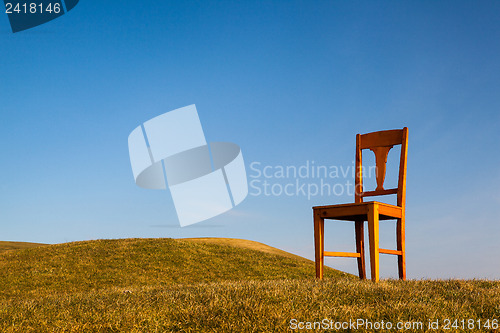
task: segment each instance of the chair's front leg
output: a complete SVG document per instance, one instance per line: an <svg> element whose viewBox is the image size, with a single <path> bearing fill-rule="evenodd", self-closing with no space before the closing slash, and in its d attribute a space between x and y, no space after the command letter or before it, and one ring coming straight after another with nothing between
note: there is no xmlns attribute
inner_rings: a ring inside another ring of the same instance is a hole
<svg viewBox="0 0 500 333"><path fill-rule="evenodd" d="M319 212L313 210L314 226L315 250L316 275L316 278L321 279L323 278L324 252L324 219L320 217Z"/></svg>
<svg viewBox="0 0 500 333"><path fill-rule="evenodd" d="M369 233L370 245L369 243L370 251L371 277L372 281L376 282L379 281L379 219L378 204L373 204L369 205L368 212L368 221Z"/></svg>
<svg viewBox="0 0 500 333"><path fill-rule="evenodd" d="M402 219L397 219L397 250L401 251L403 253L402 254L398 256L398 264L399 278L402 280L406 280L406 271L405 248L405 224L404 213Z"/></svg>

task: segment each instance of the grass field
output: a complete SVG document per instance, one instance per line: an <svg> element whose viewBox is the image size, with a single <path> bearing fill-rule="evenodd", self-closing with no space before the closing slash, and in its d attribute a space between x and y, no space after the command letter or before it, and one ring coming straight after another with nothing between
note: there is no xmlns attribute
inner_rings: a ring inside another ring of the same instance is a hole
<svg viewBox="0 0 500 333"><path fill-rule="evenodd" d="M374 284L328 268L323 282L314 280L314 265L311 261L259 243L232 239L122 239L79 242L11 250L0 254L0 332L286 332L301 327L312 329L295 331L313 331L314 325L342 325L346 328L332 331L376 331L377 325L393 324L394 331L399 322L408 326L406 332L467 331L500 332L496 327L500 314L500 281L384 281ZM437 324L439 330L428 328L429 323ZM359 326L344 326L350 321L357 322Z"/></svg>

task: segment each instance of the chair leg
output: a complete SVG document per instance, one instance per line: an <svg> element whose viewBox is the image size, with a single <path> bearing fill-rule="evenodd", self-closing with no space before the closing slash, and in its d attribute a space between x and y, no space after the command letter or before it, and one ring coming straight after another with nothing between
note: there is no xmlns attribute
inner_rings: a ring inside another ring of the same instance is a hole
<svg viewBox="0 0 500 333"><path fill-rule="evenodd" d="M320 217L318 213L314 212L314 228L315 248L315 252L316 274L316 278L321 279L323 278L324 254L324 219Z"/></svg>
<svg viewBox="0 0 500 333"><path fill-rule="evenodd" d="M364 221L355 221L355 225L356 245L356 251L360 254L360 258L357 258L358 264L358 270L360 279L366 279L365 261L364 244Z"/></svg>
<svg viewBox="0 0 500 333"><path fill-rule="evenodd" d="M402 255L398 255L398 264L399 278L402 280L406 280L406 275L405 242L405 222L404 215L402 218L397 220L397 231L396 229L397 237L397 249L398 251L402 251Z"/></svg>
<svg viewBox="0 0 500 333"><path fill-rule="evenodd" d="M368 215L369 239L370 253L371 275L371 279L375 282L379 281L379 218L378 205L374 204L369 206Z"/></svg>

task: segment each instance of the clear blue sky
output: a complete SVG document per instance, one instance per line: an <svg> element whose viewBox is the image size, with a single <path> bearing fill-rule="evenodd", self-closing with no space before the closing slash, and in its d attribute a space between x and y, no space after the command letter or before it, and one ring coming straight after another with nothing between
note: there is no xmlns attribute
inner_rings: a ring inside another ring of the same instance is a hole
<svg viewBox="0 0 500 333"><path fill-rule="evenodd" d="M407 191L407 266L409 278L500 278L500 195L499 150L500 134L500 1L164 1L154 2L81 0L77 7L60 18L36 28L12 34L6 14L0 14L0 208L1 240L55 243L89 239L135 237L231 237L255 240L313 259L312 205L353 202L351 196L250 196L234 210L203 223L180 229L169 191L145 190L135 186L128 157L127 136L136 126L162 113L195 103L208 141L228 141L240 144L250 177L250 164L297 166L313 161L318 165L351 167L354 156L355 134L407 126L410 131ZM327 226L327 250L353 249L353 227L348 223L333 222ZM351 272L357 272L354 259L326 259L328 265ZM397 277L394 257L382 257L381 277ZM388 222L382 241L392 246L392 222ZM296 179L271 180L286 183ZM354 180L350 176L334 181Z"/></svg>

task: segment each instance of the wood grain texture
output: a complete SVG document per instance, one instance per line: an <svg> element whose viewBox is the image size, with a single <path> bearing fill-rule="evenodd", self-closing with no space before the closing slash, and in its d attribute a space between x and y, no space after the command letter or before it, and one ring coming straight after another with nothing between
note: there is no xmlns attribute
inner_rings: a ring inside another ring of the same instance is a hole
<svg viewBox="0 0 500 333"><path fill-rule="evenodd" d="M316 274L316 278L321 279L323 278L324 253L324 221L317 212L314 212L314 227L315 249L315 254Z"/></svg>
<svg viewBox="0 0 500 333"><path fill-rule="evenodd" d="M384 254L397 255L401 255L402 253L402 252L397 250L383 249L379 248L379 253Z"/></svg>
<svg viewBox="0 0 500 333"><path fill-rule="evenodd" d="M325 251L324 254L324 256L335 257L349 257L360 258L360 253L344 252L337 252Z"/></svg>
<svg viewBox="0 0 500 333"><path fill-rule="evenodd" d="M375 282L379 281L379 232L378 205L374 204L376 205L371 205L368 214L369 243L370 251L371 275L371 279Z"/></svg>
<svg viewBox="0 0 500 333"><path fill-rule="evenodd" d="M360 136L360 149L369 149L375 147L384 147L398 145L402 142L404 128L403 130L396 129L398 130L389 130L373 132L361 135Z"/></svg>
<svg viewBox="0 0 500 333"><path fill-rule="evenodd" d="M390 150L393 146L384 146L382 147L371 147L370 150L375 154L376 162L376 177L377 187L374 191L384 191L383 185L385 180L386 170L387 157Z"/></svg>

